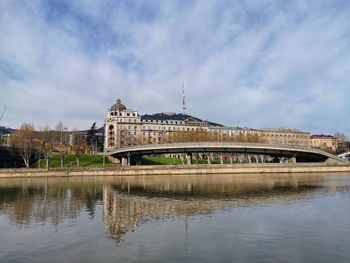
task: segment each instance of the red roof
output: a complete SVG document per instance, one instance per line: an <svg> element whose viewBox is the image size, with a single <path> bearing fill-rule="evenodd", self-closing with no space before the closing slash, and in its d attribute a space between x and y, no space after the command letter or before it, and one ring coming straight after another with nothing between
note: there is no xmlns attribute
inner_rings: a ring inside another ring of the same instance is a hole
<svg viewBox="0 0 350 263"><path fill-rule="evenodd" d="M322 134L318 135L311 135L310 138L313 139L335 139L335 137L331 135L327 135Z"/></svg>

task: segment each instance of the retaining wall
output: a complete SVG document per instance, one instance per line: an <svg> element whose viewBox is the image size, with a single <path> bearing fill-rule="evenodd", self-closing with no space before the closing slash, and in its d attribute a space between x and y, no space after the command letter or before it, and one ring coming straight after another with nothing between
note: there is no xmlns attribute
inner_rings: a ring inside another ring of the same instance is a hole
<svg viewBox="0 0 350 263"><path fill-rule="evenodd" d="M300 164L248 164L220 165L193 165L149 166L135 166L111 168L95 168L73 169L55 169L47 171L43 169L0 169L0 178L29 177L56 177L67 176L71 177L76 176L121 176L156 175L189 175L212 174L247 174L294 173L348 172L350 173L350 164L339 164L333 165L316 163L312 164L308 163L303 164L299 163Z"/></svg>

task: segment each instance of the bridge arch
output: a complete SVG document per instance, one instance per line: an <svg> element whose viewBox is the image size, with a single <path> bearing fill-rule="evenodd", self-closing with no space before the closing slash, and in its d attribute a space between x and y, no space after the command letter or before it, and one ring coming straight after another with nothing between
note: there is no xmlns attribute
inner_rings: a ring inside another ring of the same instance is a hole
<svg viewBox="0 0 350 263"><path fill-rule="evenodd" d="M193 153L234 153L257 154L268 155L272 157L280 157L295 158L295 162L321 162L330 161L340 163L345 162L345 160L326 152L317 149L297 146L282 145L278 145L255 143L223 142L187 142L185 143L153 144L134 146L116 149L107 153L108 154L120 160L123 160L129 164L136 163L143 155L166 154L170 154L185 153L189 155Z"/></svg>

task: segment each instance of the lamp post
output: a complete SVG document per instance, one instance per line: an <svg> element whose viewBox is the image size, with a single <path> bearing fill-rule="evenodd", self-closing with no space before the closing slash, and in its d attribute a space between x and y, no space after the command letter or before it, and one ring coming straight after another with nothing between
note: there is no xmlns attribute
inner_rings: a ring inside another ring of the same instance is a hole
<svg viewBox="0 0 350 263"><path fill-rule="evenodd" d="M105 167L105 150L103 150L103 167Z"/></svg>

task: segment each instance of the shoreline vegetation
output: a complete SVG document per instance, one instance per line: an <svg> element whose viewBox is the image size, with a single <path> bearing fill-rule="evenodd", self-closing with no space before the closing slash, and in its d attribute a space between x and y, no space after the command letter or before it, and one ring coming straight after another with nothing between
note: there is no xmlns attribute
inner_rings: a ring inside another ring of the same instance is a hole
<svg viewBox="0 0 350 263"><path fill-rule="evenodd" d="M116 167L119 165L112 163L106 156L105 160L105 164L103 164L103 155L91 154L82 154L80 157L80 168L91 167ZM152 156L150 157L143 157L141 161L142 165L183 165L184 163L181 158L173 158L161 156ZM77 164L75 155L71 154L65 154L63 158L63 168L77 168ZM49 169L61 168L61 158L60 154L56 154L49 157ZM46 159L42 158L34 164L32 168L41 168L46 169ZM207 160L203 159L201 160L194 160L194 164L208 164ZM213 160L211 164L220 164L220 160ZM224 163L229 163L229 161L224 161Z"/></svg>
<svg viewBox="0 0 350 263"><path fill-rule="evenodd" d="M92 154L81 154L80 159L80 167L103 167L103 157L102 155ZM63 157L63 168L77 168L76 156L73 154L65 154ZM61 158L60 154L56 154L49 157L49 169L56 168L60 168L61 166ZM46 159L42 158L35 163L32 168L42 168L46 169ZM105 166L110 167L114 165L114 164L110 162L108 158L105 158Z"/></svg>

